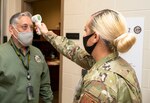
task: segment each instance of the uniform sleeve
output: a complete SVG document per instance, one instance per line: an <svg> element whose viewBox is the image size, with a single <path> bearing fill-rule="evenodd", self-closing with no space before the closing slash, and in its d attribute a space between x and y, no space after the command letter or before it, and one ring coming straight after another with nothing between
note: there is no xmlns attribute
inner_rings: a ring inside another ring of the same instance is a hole
<svg viewBox="0 0 150 103"><path fill-rule="evenodd" d="M44 62L44 67L43 72L41 76L41 82L40 91L40 95L42 99L44 102L45 103L52 103L53 97L53 95L50 84L50 75L48 67L45 61Z"/></svg>
<svg viewBox="0 0 150 103"><path fill-rule="evenodd" d="M66 37L58 36L54 34L55 35L48 35L44 37L52 44L55 49L66 57L82 67L82 68L89 69L92 67L95 62L95 61L92 56L90 56L87 52L82 49L72 41L67 39ZM51 33L53 32L48 32Z"/></svg>

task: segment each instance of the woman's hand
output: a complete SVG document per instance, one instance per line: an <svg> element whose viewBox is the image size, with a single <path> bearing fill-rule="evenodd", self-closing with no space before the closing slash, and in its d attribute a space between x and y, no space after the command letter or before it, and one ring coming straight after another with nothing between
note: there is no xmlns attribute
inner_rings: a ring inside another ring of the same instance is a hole
<svg viewBox="0 0 150 103"><path fill-rule="evenodd" d="M47 26L43 23L40 24L36 23L35 22L36 27L35 31L36 30L37 33L39 29L42 35L47 35L48 31Z"/></svg>

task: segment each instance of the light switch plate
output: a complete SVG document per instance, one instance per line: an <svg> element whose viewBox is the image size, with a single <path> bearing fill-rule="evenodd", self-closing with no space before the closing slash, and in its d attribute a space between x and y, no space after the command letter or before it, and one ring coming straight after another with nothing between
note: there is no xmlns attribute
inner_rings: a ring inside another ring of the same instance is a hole
<svg viewBox="0 0 150 103"><path fill-rule="evenodd" d="M66 33L66 36L68 39L72 39L79 40L79 33Z"/></svg>

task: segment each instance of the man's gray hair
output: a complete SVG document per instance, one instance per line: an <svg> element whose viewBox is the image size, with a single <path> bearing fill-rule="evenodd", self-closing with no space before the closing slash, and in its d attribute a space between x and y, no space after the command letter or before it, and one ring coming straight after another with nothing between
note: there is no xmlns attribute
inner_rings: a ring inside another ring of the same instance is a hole
<svg viewBox="0 0 150 103"><path fill-rule="evenodd" d="M31 18L32 16L33 15L29 12L28 11L24 12L20 12L13 15L10 19L9 24L13 25L17 24L18 19L23 16L27 16Z"/></svg>

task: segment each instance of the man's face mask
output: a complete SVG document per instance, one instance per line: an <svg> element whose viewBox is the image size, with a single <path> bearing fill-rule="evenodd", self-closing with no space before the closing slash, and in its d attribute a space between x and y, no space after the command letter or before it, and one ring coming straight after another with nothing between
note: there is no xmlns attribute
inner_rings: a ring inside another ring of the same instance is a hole
<svg viewBox="0 0 150 103"><path fill-rule="evenodd" d="M33 36L33 32L32 31L30 32L20 32L13 26L16 31L17 31L18 35L18 37L17 37L14 35L13 35L22 45L26 47L27 46L28 46L32 44Z"/></svg>
<svg viewBox="0 0 150 103"><path fill-rule="evenodd" d="M87 46L87 42L92 35L94 35L94 33L91 34L87 36L83 37L83 44L86 51L90 54L92 53L97 43L97 42L91 46Z"/></svg>

